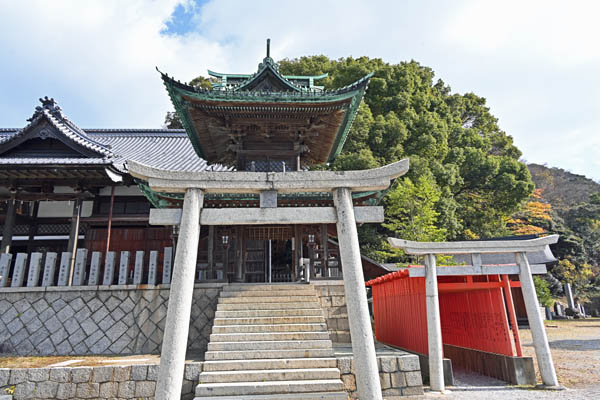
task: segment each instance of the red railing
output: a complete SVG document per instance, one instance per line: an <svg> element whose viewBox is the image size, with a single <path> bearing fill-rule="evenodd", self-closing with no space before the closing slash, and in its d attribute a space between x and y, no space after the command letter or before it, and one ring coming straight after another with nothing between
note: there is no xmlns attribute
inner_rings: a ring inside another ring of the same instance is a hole
<svg viewBox="0 0 600 400"><path fill-rule="evenodd" d="M503 290L503 284L497 274L487 276L476 276L438 277L438 283L441 326L443 343L468 348L511 356L514 355ZM408 269L384 275L366 283L372 287L373 307L375 323L376 340L423 354L428 354L425 296L425 279L420 277L409 277ZM518 282L511 282L510 286L520 286ZM519 350L520 342L514 345Z"/></svg>

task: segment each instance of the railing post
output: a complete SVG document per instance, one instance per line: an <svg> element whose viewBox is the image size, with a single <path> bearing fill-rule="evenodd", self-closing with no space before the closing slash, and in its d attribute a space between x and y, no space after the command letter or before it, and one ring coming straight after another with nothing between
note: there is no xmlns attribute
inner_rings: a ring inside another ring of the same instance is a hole
<svg viewBox="0 0 600 400"><path fill-rule="evenodd" d="M157 283L157 278L158 256L158 251L154 250L150 252L149 262L148 281L149 286L150 285L156 285Z"/></svg>
<svg viewBox="0 0 600 400"><path fill-rule="evenodd" d="M135 265L133 283L134 285L138 285L142 284L143 277L144 273L144 268L143 261L145 252L143 251L136 251Z"/></svg>
<svg viewBox="0 0 600 400"><path fill-rule="evenodd" d="M443 350L441 330L441 321L440 314L436 262L435 255L431 254L425 254L425 275L427 323L430 387L432 391L444 391L445 387L443 367Z"/></svg>
<svg viewBox="0 0 600 400"><path fill-rule="evenodd" d="M54 286L54 279L56 267L57 257L57 253L53 252L46 253L46 257L43 275L42 285L43 287Z"/></svg>
<svg viewBox="0 0 600 400"><path fill-rule="evenodd" d="M106 252L105 261L105 265L103 277L103 285L108 286L113 284L114 278L114 271L116 255L116 252L112 251Z"/></svg>
<svg viewBox="0 0 600 400"><path fill-rule="evenodd" d="M99 284L100 274L100 265L102 256L101 252L92 252L90 267L90 273L89 275L88 286L96 286Z"/></svg>
<svg viewBox="0 0 600 400"><path fill-rule="evenodd" d="M15 262L13 274L11 282L11 287L22 287L24 279L25 268L28 256L26 253L17 253L16 261Z"/></svg>
<svg viewBox="0 0 600 400"><path fill-rule="evenodd" d="M6 287L8 283L8 279L10 270L10 266L12 261L12 254L8 253L3 253L1 254L0 255L0 287Z"/></svg>
<svg viewBox="0 0 600 400"><path fill-rule="evenodd" d="M27 282L27 287L38 287L39 279L41 271L42 258L43 254L38 252L32 252L29 265L29 270Z"/></svg>
<svg viewBox="0 0 600 400"><path fill-rule="evenodd" d="M118 281L118 285L127 285L128 281L129 267L129 260L130 252L128 251L121 251L120 258L119 270Z"/></svg>
<svg viewBox="0 0 600 400"><path fill-rule="evenodd" d="M558 387L559 385L553 362L543 321L541 314L529 263L526 254L522 252L515 253L517 263L520 268L519 276L528 318L540 373L544 385L552 387Z"/></svg>

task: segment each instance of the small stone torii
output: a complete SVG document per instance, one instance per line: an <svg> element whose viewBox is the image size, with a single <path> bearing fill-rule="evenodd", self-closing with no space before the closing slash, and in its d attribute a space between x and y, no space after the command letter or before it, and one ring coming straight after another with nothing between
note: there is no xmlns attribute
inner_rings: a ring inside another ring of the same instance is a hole
<svg viewBox="0 0 600 400"><path fill-rule="evenodd" d="M531 273L546 273L546 265L530 265L527 256L528 252L545 252L549 245L558 242L558 234L527 240L473 241L451 242L417 242L394 238L387 238L392 247L404 250L407 254L424 256L425 269L408 268L410 277L425 276L428 343L430 387L432 391L443 392L445 388L443 369L443 353L437 276L493 275L518 274L520 282L538 364L544 386L551 389L560 389L555 370ZM470 254L472 259L472 266L436 266L436 255L455 255L457 254ZM516 265L482 265L481 254L501 254L514 253Z"/></svg>
<svg viewBox="0 0 600 400"><path fill-rule="evenodd" d="M164 209L152 209L150 215L150 224L180 225L179 238L175 257L164 336L162 345L160 367L155 396L157 400L178 399L181 392L194 284L194 278L201 225L298 224L336 223L339 243L353 352L355 362L357 390L361 399L381 400L382 396L370 318L368 308L356 224L362 222L383 222L383 207L353 207L352 192L378 191L388 188L392 180L405 174L410 166L406 159L383 167L359 171L230 172L189 172L160 170L139 163L129 162L129 170L132 175L147 182L152 190L160 192L185 193L182 210ZM203 209L204 193L260 193L260 208ZM333 193L334 207L295 207L277 208L277 193L328 192Z"/></svg>

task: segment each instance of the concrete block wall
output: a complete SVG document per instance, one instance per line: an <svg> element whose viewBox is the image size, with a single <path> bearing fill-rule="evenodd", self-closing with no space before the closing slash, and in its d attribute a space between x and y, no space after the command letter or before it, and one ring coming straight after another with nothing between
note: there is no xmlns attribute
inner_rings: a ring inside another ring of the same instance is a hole
<svg viewBox="0 0 600 400"><path fill-rule="evenodd" d="M124 399L154 399L155 388L159 365L132 365L125 366L77 367L14 369L0 369L0 393L12 392L14 400L29 399ZM201 363L191 363L185 365L184 381L181 399L193 399L195 387L201 367Z"/></svg>
<svg viewBox="0 0 600 400"><path fill-rule="evenodd" d="M414 355L408 355L388 356L377 356L378 367L383 396L387 399L391 399L397 396L402 396L423 395L423 388L418 357ZM337 358L337 365L341 373L341 378L344 383L345 389L349 394L352 399L357 399L356 383L353 360L350 356Z"/></svg>
<svg viewBox="0 0 600 400"><path fill-rule="evenodd" d="M351 341L343 281L311 281L315 288L325 315L327 325L331 340L335 343L351 343Z"/></svg>
<svg viewBox="0 0 600 400"><path fill-rule="evenodd" d="M166 285L141 287L130 285L125 286L52 287L44 288L1 288L0 293L0 354L31 355L106 355L129 354L160 354L170 288ZM194 293L187 350L202 353L206 350L219 294L223 284L197 284Z"/></svg>

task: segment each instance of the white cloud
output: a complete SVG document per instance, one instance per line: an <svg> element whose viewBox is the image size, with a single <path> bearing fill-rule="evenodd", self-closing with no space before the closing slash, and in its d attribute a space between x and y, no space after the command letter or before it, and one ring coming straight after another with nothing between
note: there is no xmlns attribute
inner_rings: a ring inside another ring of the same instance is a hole
<svg viewBox="0 0 600 400"><path fill-rule="evenodd" d="M252 73L265 54L265 38L272 37L271 55L276 59L323 53L331 58L368 55L393 63L413 59L434 69L439 77L459 92L472 91L487 98L492 111L529 160L567 168L600 179L600 168L595 155L600 149L597 137L600 124L600 52L596 42L600 35L600 25L595 21L600 12L600 3L593 1L483 1L465 0L449 2L426 0L408 2L308 0L302 3L260 0L211 1L196 7L191 0L129 1L108 0L16 1L0 0L2 12L0 18L0 126L23 126L40 96L48 95L56 98L69 116L82 127L159 127L165 112L172 108L155 66L180 80L189 80L210 68L222 72ZM197 12L197 29L183 35L162 34L178 3ZM577 142L565 139L577 131ZM569 162L562 155L569 154Z"/></svg>
<svg viewBox="0 0 600 400"><path fill-rule="evenodd" d="M594 50L597 46L597 41L600 36L600 25L597 20L600 13L600 2L592 0L571 1L551 0L506 0L502 1L471 1L457 8L444 27L441 38L451 44L457 44L469 52L490 54L507 53L521 57L525 60L545 61L564 67L572 67L600 59L600 52Z"/></svg>
<svg viewBox="0 0 600 400"><path fill-rule="evenodd" d="M218 64L221 57L219 45L208 41L197 35L180 38L160 34L178 2L177 0L148 2L144 1L40 1L36 3L10 2L2 6L2 22L0 26L0 46L8 55L1 68L3 77L11 77L2 83L8 87L2 94L2 103L22 102L22 107L28 104L28 112L34 108L37 97L45 95L54 96L73 119L83 126L158 126L162 121L165 110L170 109L169 100L154 66L182 78L190 79L197 75L199 69L204 69L212 64ZM28 114L18 115L12 109L9 114L2 114L3 125L20 123Z"/></svg>

